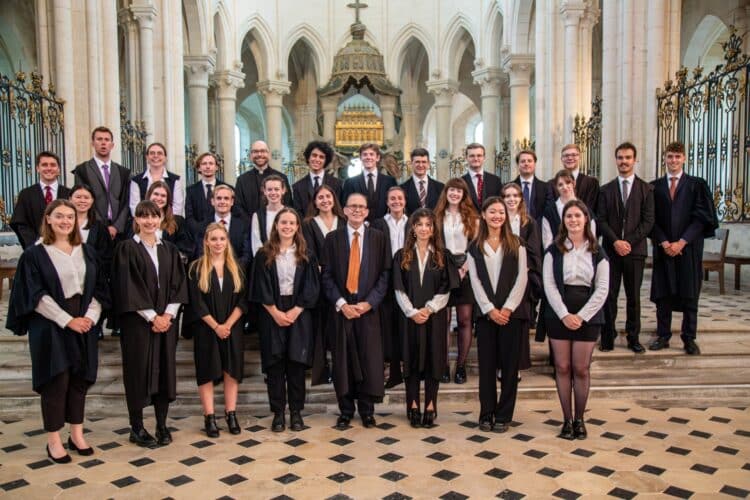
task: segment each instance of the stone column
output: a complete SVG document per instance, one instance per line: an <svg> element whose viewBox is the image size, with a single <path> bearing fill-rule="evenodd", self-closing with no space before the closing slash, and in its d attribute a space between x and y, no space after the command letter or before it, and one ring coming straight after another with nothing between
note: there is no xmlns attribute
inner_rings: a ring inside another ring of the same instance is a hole
<svg viewBox="0 0 750 500"><path fill-rule="evenodd" d="M320 98L324 121L323 130L323 139L333 145L335 141L335 131L336 113L339 100L339 96L329 96Z"/></svg>
<svg viewBox="0 0 750 500"><path fill-rule="evenodd" d="M55 55L53 61L55 72L54 84L55 84L57 97L65 101L64 126L64 133L66 148L63 168L67 171L73 168L77 159L76 142L76 113L73 44L72 0L53 0L54 41Z"/></svg>
<svg viewBox="0 0 750 500"><path fill-rule="evenodd" d="M112 154L114 159L119 162L121 157L120 128L120 85L119 64L106 65L101 62L103 71L102 93L103 107L102 116L103 124L109 127L113 132L115 143L115 149ZM100 2L101 44L99 62L108 60L109 54L116 54L118 50L117 13L116 0L108 0ZM95 126L100 124L91 124Z"/></svg>
<svg viewBox="0 0 750 500"><path fill-rule="evenodd" d="M585 4L579 0L563 0L560 10L564 25L564 60L560 63L564 66L563 89L563 142L572 142L573 136L572 132L576 113L580 110L578 87L581 77L579 63L579 24L585 10Z"/></svg>
<svg viewBox="0 0 750 500"><path fill-rule="evenodd" d="M458 82L450 80L436 80L426 82L428 92L434 95L435 99L436 127L436 146L435 159L437 167L437 176L442 181L448 180L450 175L449 165L451 150L451 125L452 105L453 97L457 93L459 86Z"/></svg>
<svg viewBox="0 0 750 500"><path fill-rule="evenodd" d="M579 32L579 45L580 49L579 60L579 103L581 111L586 117L590 117L590 104L592 100L592 64L593 60L592 51L592 44L593 28L597 23L600 13L599 8L593 5L589 5L586 10L580 21Z"/></svg>
<svg viewBox="0 0 750 500"><path fill-rule="evenodd" d="M603 43L602 56L603 63L612 71L602 71L602 138L601 149L602 153L601 174L602 181L606 182L616 175L616 167L613 160L614 149L617 145L619 108L618 87L618 80L630 77L621 73L618 54L618 11L621 4L604 2L603 6L602 19L602 39Z"/></svg>
<svg viewBox="0 0 750 500"><path fill-rule="evenodd" d="M642 123L644 143L642 149L644 154L639 154L637 169L638 175L645 179L653 179L655 175L657 162L656 149L658 110L658 105L655 95L656 88L662 88L668 74L668 68L653 52L646 60L645 81L646 79L645 119ZM663 0L651 0L650 5L650 11L653 15L648 15L647 22L646 45L650 51L660 53L664 50L667 37L666 29L668 24L667 19L667 2ZM615 175L614 170L611 175Z"/></svg>
<svg viewBox="0 0 750 500"><path fill-rule="evenodd" d="M51 81L50 47L49 38L51 32L47 9L47 0L36 0L35 7L36 5L36 32L37 56L39 71L43 76L45 84L49 84Z"/></svg>
<svg viewBox="0 0 750 500"><path fill-rule="evenodd" d="M118 24L122 26L125 34L125 53L124 55L126 63L126 85L125 94L122 99L129 113L128 117L134 121L140 116L140 109L138 95L138 86L139 82L138 73L138 60L139 62L137 24L133 18L129 8L123 8L118 11Z"/></svg>
<svg viewBox="0 0 750 500"><path fill-rule="evenodd" d="M134 18L138 22L139 42L139 72L140 106L140 119L144 122L146 129L150 134L154 134L154 68L153 55L154 51L153 34L153 23L157 13L154 5L134 5L129 8Z"/></svg>
<svg viewBox="0 0 750 500"><path fill-rule="evenodd" d="M409 159L409 155L413 149L417 147L418 121L418 105L413 103L402 103L401 105L402 115L402 126L404 131L403 138L403 151L405 159ZM432 157L436 152L430 152Z"/></svg>
<svg viewBox="0 0 750 500"><path fill-rule="evenodd" d="M315 127L316 109L317 109L315 104L306 104L300 104L297 108L297 117L298 121L297 132L296 151L292 151L295 156L298 152L303 151L309 141L310 141L318 134Z"/></svg>
<svg viewBox="0 0 750 500"><path fill-rule="evenodd" d="M473 80L475 84L480 86L481 90L481 114L483 125L483 135L482 142L486 150L486 155L488 158L493 157L499 149L500 109L500 89L502 80L504 76L502 72L499 68L492 67L490 68L483 68L472 72Z"/></svg>
<svg viewBox="0 0 750 500"><path fill-rule="evenodd" d="M395 121L394 114L396 106L396 97L392 96L382 95L379 98L380 107L384 126L384 143L393 144L395 137Z"/></svg>
<svg viewBox="0 0 750 500"><path fill-rule="evenodd" d="M218 104L219 138L218 150L224 157L224 181L232 185L236 182L238 159L235 154L235 133L236 99L237 90L244 87L244 79L245 75L241 72L232 70L217 71L213 76L213 80L216 86Z"/></svg>
<svg viewBox="0 0 750 500"><path fill-rule="evenodd" d="M184 64L187 76L188 95L190 108L190 137L191 143L196 144L198 152L208 151L209 143L208 122L208 98L209 76L213 72L215 64L214 57L210 55L201 55L193 56L184 56Z"/></svg>
<svg viewBox="0 0 750 500"><path fill-rule="evenodd" d="M266 80L257 83L258 90L263 96L265 100L266 112L267 134L266 141L269 147L270 153L270 157L269 161L270 165L277 169L281 168L282 162L282 118L283 96L290 93L291 83L287 81L278 81Z"/></svg>
<svg viewBox="0 0 750 500"><path fill-rule="evenodd" d="M530 89L531 73L534 63L534 56L526 54L513 54L506 57L504 61L504 68L509 74L510 102L510 144L511 152L515 153L521 148L517 147L523 139L531 140L530 117L530 102L529 95Z"/></svg>

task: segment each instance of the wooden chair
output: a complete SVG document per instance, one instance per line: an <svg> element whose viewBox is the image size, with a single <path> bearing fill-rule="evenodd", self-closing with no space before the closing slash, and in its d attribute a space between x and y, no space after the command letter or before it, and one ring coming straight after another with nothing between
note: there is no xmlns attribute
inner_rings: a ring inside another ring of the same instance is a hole
<svg viewBox="0 0 750 500"><path fill-rule="evenodd" d="M7 278L9 282L9 290L12 290L13 282L14 277L16 272L16 267L17 261L0 261L0 301L3 297L3 280Z"/></svg>
<svg viewBox="0 0 750 500"><path fill-rule="evenodd" d="M750 257L736 256L725 256L725 262L730 265L734 265L734 290L741 290L741 266L746 265L750 265Z"/></svg>
<svg viewBox="0 0 750 500"><path fill-rule="evenodd" d="M729 230L724 228L716 229L715 239L721 241L721 248L719 253L709 252L704 252L703 257L703 262L704 278L707 282L710 271L718 271L720 295L725 294L724 277L724 270Z"/></svg>

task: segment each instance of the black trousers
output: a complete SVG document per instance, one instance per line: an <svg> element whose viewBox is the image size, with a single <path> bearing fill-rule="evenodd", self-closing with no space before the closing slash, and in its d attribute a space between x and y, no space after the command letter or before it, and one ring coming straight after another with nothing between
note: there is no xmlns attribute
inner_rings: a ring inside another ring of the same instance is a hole
<svg viewBox="0 0 750 500"><path fill-rule="evenodd" d="M612 346L617 335L615 326L618 312L618 299L621 283L624 284L626 299L626 321L625 326L627 334L629 340L637 341L641 330L640 311L640 291L643 279L645 261L643 257L620 256L614 255L609 258L610 271L609 278L609 292L605 307L605 325L602 331L602 344Z"/></svg>
<svg viewBox="0 0 750 500"><path fill-rule="evenodd" d="M352 418L355 412L355 403L361 417L362 416L372 416L374 413L374 402L368 395L361 394L354 388L347 394L339 396L338 399L339 408L342 416Z"/></svg>
<svg viewBox="0 0 750 500"><path fill-rule="evenodd" d="M306 391L305 386L306 365L293 361L287 359L283 359L268 367L266 371L268 379L267 382L267 387L271 412L280 413L284 412L287 404L287 394L290 411L301 411L304 407Z"/></svg>
<svg viewBox="0 0 750 500"><path fill-rule="evenodd" d="M165 395L158 394L153 396L152 397L152 405L154 406L154 410L157 426L158 427L165 427L169 408L169 398ZM129 409L129 421L132 428L136 430L143 428L143 408L138 408L136 409Z"/></svg>
<svg viewBox="0 0 750 500"><path fill-rule="evenodd" d="M67 422L73 424L82 424L84 417L85 398L90 384L85 380L72 372L68 369L56 376L49 382L40 388L41 405L44 428L46 432L55 432L61 429Z"/></svg>
<svg viewBox="0 0 750 500"><path fill-rule="evenodd" d="M412 409L412 403L416 402L418 409L420 406L420 382L421 380L419 375L411 375L406 378L406 396L407 410ZM424 382L425 404L425 410L429 403L431 403L436 412L437 406L437 397L439 386L439 380L432 379L431 377L426 377Z"/></svg>
<svg viewBox="0 0 750 500"><path fill-rule="evenodd" d="M503 326L498 325L485 317L480 317L476 323L477 349L479 365L480 420L494 415L494 421L508 423L512 420L517 395L519 358L522 327L521 320L511 319L507 325ZM499 400L497 396L497 381L496 377L498 368L502 371L501 390Z"/></svg>
<svg viewBox="0 0 750 500"><path fill-rule="evenodd" d="M656 301L657 329L657 335L668 340L672 336L671 327L673 307L672 299L667 298ZM680 305L683 310L683 316L681 330L681 337L683 340L696 338L697 324L697 299L694 304L686 302Z"/></svg>

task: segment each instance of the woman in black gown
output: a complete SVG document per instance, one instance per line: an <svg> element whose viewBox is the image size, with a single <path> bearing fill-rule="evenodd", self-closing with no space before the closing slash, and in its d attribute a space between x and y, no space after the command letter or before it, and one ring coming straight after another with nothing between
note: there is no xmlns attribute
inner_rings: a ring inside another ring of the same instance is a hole
<svg viewBox="0 0 750 500"><path fill-rule="evenodd" d="M239 434L241 429L236 416L236 406L238 394L238 385L243 379L243 341L244 315L247 311L246 292L243 288L244 278L240 265L236 262L225 226L219 223L210 223L204 234L202 256L191 264L188 274L189 303L185 308L183 327L183 337L188 331L193 338L197 382L204 415L204 429L208 437L220 437L214 410L214 386L223 380L224 386L225 417L230 434Z"/></svg>
<svg viewBox="0 0 750 500"><path fill-rule="evenodd" d="M173 202L173 195L167 183L163 181L155 181L149 187L146 194L146 199L155 203L160 209L162 220L159 228L161 232L161 238L175 245L182 256L183 262L187 262L188 257L194 254L194 243L190 234L187 223L183 217L179 215L175 215L172 208Z"/></svg>
<svg viewBox="0 0 750 500"><path fill-rule="evenodd" d="M282 207L275 217L268 239L255 257L253 268L253 301L261 305L259 322L262 368L267 375L267 385L271 410L274 414L272 432L282 432L285 428L285 408L287 404L287 394L290 413L290 429L300 432L304 427L301 411L304 407L305 395L305 371L312 364L314 343L313 327L311 310L318 304L319 286L319 269L314 256L308 255L299 216L293 208Z"/></svg>
<svg viewBox="0 0 750 500"><path fill-rule="evenodd" d="M142 201L136 205L133 238L121 242L116 248L112 272L114 308L121 331L120 341L123 361L123 378L131 428L130 441L142 447L152 447L171 444L172 440L166 421L170 401L176 400L176 369L177 317L181 304L187 303L188 297L185 269L178 250L173 244L159 238L158 231L161 221L161 210L153 201ZM153 404L156 418L156 439L143 427L143 408Z"/></svg>
<svg viewBox="0 0 750 500"><path fill-rule="evenodd" d="M82 243L77 225L75 207L67 200L58 199L47 205L44 213L41 234L41 243L28 247L19 260L8 309L7 327L17 335L28 334L32 365L32 383L34 391L40 394L44 428L47 432L47 456L57 463L69 463L71 458L64 449L59 432L66 422L70 423L68 449L82 455L92 455L94 450L86 443L83 431L84 406L87 390L96 381L98 357L97 337L99 329L97 325L102 307L108 305L108 293L99 273L96 255L92 248Z"/></svg>
<svg viewBox="0 0 750 500"><path fill-rule="evenodd" d="M448 312L446 307L449 301L451 288L458 285L458 272L451 272L440 238L436 237L436 220L431 210L422 208L415 211L409 221L409 231L403 248L395 254L393 269L393 285L402 328L403 373L406 381L407 413L411 427L433 427L437 411L437 394L446 361L446 331L448 324ZM419 385L422 378L425 382L425 400L423 418L420 409Z"/></svg>

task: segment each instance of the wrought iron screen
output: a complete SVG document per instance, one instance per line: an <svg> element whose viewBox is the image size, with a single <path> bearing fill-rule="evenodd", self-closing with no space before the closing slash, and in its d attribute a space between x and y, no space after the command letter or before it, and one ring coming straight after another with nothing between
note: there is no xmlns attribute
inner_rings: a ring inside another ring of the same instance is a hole
<svg viewBox="0 0 750 500"><path fill-rule="evenodd" d="M710 73L703 75L703 68L699 66L692 71L692 79L688 77L688 69L683 67L676 74L675 81L669 80L664 84L664 89L657 89L658 112L657 161L654 172L658 178L666 172L663 157L666 146L673 141L683 142L686 149L685 171L692 175L704 178L713 192L714 202L721 222L744 222L750 220L750 207L748 182L750 175L750 104L747 97L750 86L750 58L742 52L742 39L731 26L729 40L722 44L724 51L724 63L719 65Z"/></svg>
<svg viewBox="0 0 750 500"><path fill-rule="evenodd" d="M55 95L54 85L49 84L47 89L43 89L43 79L40 73L31 72L31 82L27 82L25 73L17 72L14 79L0 74L0 206L4 205L6 210L0 210L0 225L5 230L12 214L18 192L24 188L37 182L38 178L34 163L35 155L42 151L50 151L58 155L64 162L65 154L63 103ZM61 183L65 184L65 166L61 165Z"/></svg>
<svg viewBox="0 0 750 500"><path fill-rule="evenodd" d="M121 132L122 160L122 165L129 169L132 175L136 175L142 173L146 168L145 155L148 135L143 121L132 121L127 118L128 113L124 103L121 101L120 108Z"/></svg>
<svg viewBox="0 0 750 500"><path fill-rule="evenodd" d="M190 186L199 180L200 176L196 168L195 162L202 153L198 153L196 144L187 144L185 147L185 186ZM224 162L223 155L216 152L216 145L212 143L209 146L209 152L213 154L216 159L217 165L217 170L216 175L217 179L223 181L224 177Z"/></svg>
<svg viewBox="0 0 750 500"><path fill-rule="evenodd" d="M601 167L601 105L602 101L601 97L596 96L591 103L592 109L591 117L587 120L584 116L576 115L574 123L573 136L573 142L581 148L581 160L579 168L582 173L598 178L600 177Z"/></svg>
<svg viewBox="0 0 750 500"><path fill-rule="evenodd" d="M501 180L503 184L507 183L511 181L511 162L512 164L510 145L509 141L507 138L503 140L500 148L495 155L495 173Z"/></svg>

